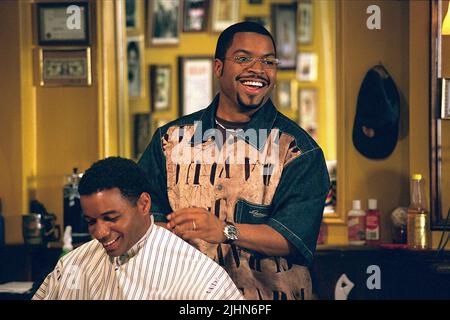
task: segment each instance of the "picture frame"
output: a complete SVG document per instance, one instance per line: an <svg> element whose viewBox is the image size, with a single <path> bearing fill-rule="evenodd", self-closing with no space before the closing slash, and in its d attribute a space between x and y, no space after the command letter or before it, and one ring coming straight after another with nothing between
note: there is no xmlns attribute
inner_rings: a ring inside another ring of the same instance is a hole
<svg viewBox="0 0 450 320"><path fill-rule="evenodd" d="M134 124L134 138L133 155L134 159L139 159L144 152L151 139L151 113L137 113L133 115L134 119L133 126Z"/></svg>
<svg viewBox="0 0 450 320"><path fill-rule="evenodd" d="M297 104L298 106L297 97L297 81L288 79L280 79L277 81L276 94L276 105L278 109L282 111L286 111L290 110L293 111L297 111Z"/></svg>
<svg viewBox="0 0 450 320"><path fill-rule="evenodd" d="M172 70L170 65L150 65L149 69L150 81L151 111L153 112L166 111L170 109L171 99Z"/></svg>
<svg viewBox="0 0 450 320"><path fill-rule="evenodd" d="M127 37L127 44L126 49L127 55L127 69L128 91L128 97L132 99L135 98L139 98L143 97L143 81L144 59L144 36L134 36L132 37Z"/></svg>
<svg viewBox="0 0 450 320"><path fill-rule="evenodd" d="M203 32L207 30L209 5L209 0L183 0L183 32Z"/></svg>
<svg viewBox="0 0 450 320"><path fill-rule="evenodd" d="M177 46L179 43L179 39L181 28L182 9L180 0L154 0L148 2L148 32L149 46Z"/></svg>
<svg viewBox="0 0 450 320"><path fill-rule="evenodd" d="M248 4L253 5L259 5L263 3L263 0L247 0Z"/></svg>
<svg viewBox="0 0 450 320"><path fill-rule="evenodd" d="M298 41L300 45L307 45L312 44L313 40L314 23L313 12L313 2L310 0L301 0L298 4Z"/></svg>
<svg viewBox="0 0 450 320"><path fill-rule="evenodd" d="M208 106L211 102L213 97L214 77L213 72L214 60L212 57L204 56L191 56L189 57L179 57L178 62L179 95L179 115L182 116L196 112Z"/></svg>
<svg viewBox="0 0 450 320"><path fill-rule="evenodd" d="M295 2L291 4L274 4L271 6L272 20L272 29L277 49L277 57L280 61L279 69L290 70L296 70L297 42L297 28L296 24L297 12L297 6Z"/></svg>
<svg viewBox="0 0 450 320"><path fill-rule="evenodd" d="M296 76L299 81L312 82L316 81L318 76L318 57L316 53L310 52L303 52L299 53L297 59L298 59L297 66Z"/></svg>
<svg viewBox="0 0 450 320"><path fill-rule="evenodd" d="M243 18L245 19L243 20L253 22L260 24L270 32L271 32L271 25L270 18L265 16L247 16Z"/></svg>
<svg viewBox="0 0 450 320"><path fill-rule="evenodd" d="M90 41L89 18L90 20L89 9L89 4L86 2L78 2L74 3L68 2L62 2L58 3L36 3L37 19L37 40L39 45L52 46L50 45L65 46L76 46L89 45Z"/></svg>
<svg viewBox="0 0 450 320"><path fill-rule="evenodd" d="M92 82L91 67L91 55L90 48L44 48L46 49L41 48L39 51L39 82L40 86L90 86Z"/></svg>
<svg viewBox="0 0 450 320"><path fill-rule="evenodd" d="M212 3L212 18L211 20L212 24L211 28L213 32L220 32L224 30L231 25L238 22L239 16L239 4L240 6L239 0L214 0Z"/></svg>
<svg viewBox="0 0 450 320"><path fill-rule="evenodd" d="M318 100L317 102L318 94L317 89L313 88L303 88L298 90L298 99L299 121L299 125L310 134L313 139L317 139L317 133L318 125L317 116Z"/></svg>
<svg viewBox="0 0 450 320"><path fill-rule="evenodd" d="M125 0L125 8L126 28L127 32L133 32L138 33L143 31L143 17L142 13L143 11L144 1L140 0Z"/></svg>
<svg viewBox="0 0 450 320"><path fill-rule="evenodd" d="M443 78L442 80L442 84L441 93L442 91L441 98L441 119L444 119L449 120L450 118L450 78Z"/></svg>

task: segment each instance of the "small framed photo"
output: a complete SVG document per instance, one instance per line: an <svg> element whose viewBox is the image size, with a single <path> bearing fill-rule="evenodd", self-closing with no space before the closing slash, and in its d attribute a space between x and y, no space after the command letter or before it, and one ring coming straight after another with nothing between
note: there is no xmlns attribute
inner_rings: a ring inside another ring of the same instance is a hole
<svg viewBox="0 0 450 320"><path fill-rule="evenodd" d="M263 0L248 0L248 3L251 4L262 4Z"/></svg>
<svg viewBox="0 0 450 320"><path fill-rule="evenodd" d="M313 40L313 4L311 0L301 0L298 4L298 42L302 45L311 44Z"/></svg>
<svg viewBox="0 0 450 320"><path fill-rule="evenodd" d="M89 35L89 6L87 2L79 2L73 3L68 2L64 3L37 3L38 43L40 45L89 45L90 38Z"/></svg>
<svg viewBox="0 0 450 320"><path fill-rule="evenodd" d="M180 57L178 63L179 92L180 102L179 104L180 108L180 116L187 115L195 112L207 107L211 103L213 96L213 65L214 61L212 57Z"/></svg>
<svg viewBox="0 0 450 320"><path fill-rule="evenodd" d="M87 86L91 85L91 57L90 48L69 49L40 49L39 52L40 86Z"/></svg>
<svg viewBox="0 0 450 320"><path fill-rule="evenodd" d="M206 31L208 22L208 16L209 0L184 0L183 15L183 32L201 32Z"/></svg>
<svg viewBox="0 0 450 320"><path fill-rule="evenodd" d="M254 22L260 24L270 32L271 32L271 26L270 19L269 17L261 16L247 16L243 19L246 21Z"/></svg>
<svg viewBox="0 0 450 320"><path fill-rule="evenodd" d="M132 31L141 32L143 29L142 24L143 26L143 10L144 2L141 0L126 0L125 3L126 26L127 31Z"/></svg>
<svg viewBox="0 0 450 320"><path fill-rule="evenodd" d="M179 38L181 27L181 0L154 0L148 2L148 14L149 24L148 22L149 45L153 46L170 45L179 45Z"/></svg>
<svg viewBox="0 0 450 320"><path fill-rule="evenodd" d="M170 65L151 65L149 69L150 69L150 75L151 103L151 108L152 112L165 111L170 109L171 91L172 71Z"/></svg>
<svg viewBox="0 0 450 320"><path fill-rule="evenodd" d="M239 0L214 0L212 4L212 32L220 32L224 30L231 25L238 22L239 16L239 4L240 6Z"/></svg>
<svg viewBox="0 0 450 320"><path fill-rule="evenodd" d="M450 119L450 79L446 78L442 79L442 85L441 110L441 119Z"/></svg>
<svg viewBox="0 0 450 320"><path fill-rule="evenodd" d="M305 130L315 139L317 139L317 110L318 106L317 101L317 89L312 88L299 89L299 123L301 127Z"/></svg>
<svg viewBox="0 0 450 320"><path fill-rule="evenodd" d="M127 37L127 65L128 71L127 75L128 83L128 94L129 98L138 98L143 96L143 73L144 63L143 59L144 51L143 49L144 45L144 40L143 36L138 36L134 37Z"/></svg>
<svg viewBox="0 0 450 320"><path fill-rule="evenodd" d="M292 70L296 69L297 41L297 37L296 33L297 29L296 22L296 2L291 4L280 4L272 5L272 26L275 38L277 49L277 56L280 60L279 69Z"/></svg>
<svg viewBox="0 0 450 320"><path fill-rule="evenodd" d="M312 82L317 80L318 72L317 67L318 69L318 59L316 53L308 52L298 53L297 74L297 79L300 81Z"/></svg>
<svg viewBox="0 0 450 320"><path fill-rule="evenodd" d="M134 115L134 149L133 155L134 159L138 159L141 157L150 141L151 137L151 117L150 113L138 113Z"/></svg>
<svg viewBox="0 0 450 320"><path fill-rule="evenodd" d="M297 80L284 80L279 79L277 82L276 99L276 106L281 110L288 110L297 111Z"/></svg>

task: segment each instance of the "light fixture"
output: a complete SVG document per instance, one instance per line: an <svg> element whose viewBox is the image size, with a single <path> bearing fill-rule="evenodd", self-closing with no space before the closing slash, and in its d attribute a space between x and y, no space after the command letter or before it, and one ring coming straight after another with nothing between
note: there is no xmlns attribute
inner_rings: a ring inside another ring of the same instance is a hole
<svg viewBox="0 0 450 320"><path fill-rule="evenodd" d="M450 5L450 1L448 4L447 10L442 26L442 32L441 30L442 35L450 35L450 11L449 13Z"/></svg>

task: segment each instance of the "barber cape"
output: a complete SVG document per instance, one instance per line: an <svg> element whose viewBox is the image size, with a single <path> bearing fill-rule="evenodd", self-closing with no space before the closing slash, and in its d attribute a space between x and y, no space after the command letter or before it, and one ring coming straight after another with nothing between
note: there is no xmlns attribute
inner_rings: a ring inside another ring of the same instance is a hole
<svg viewBox="0 0 450 320"><path fill-rule="evenodd" d="M118 257L110 257L98 240L92 240L66 255L59 260L53 272L48 275L34 296L33 300L51 299L74 300L176 300L231 300L242 299L242 295L222 267L178 237L165 229L152 223L146 234L126 253Z"/></svg>

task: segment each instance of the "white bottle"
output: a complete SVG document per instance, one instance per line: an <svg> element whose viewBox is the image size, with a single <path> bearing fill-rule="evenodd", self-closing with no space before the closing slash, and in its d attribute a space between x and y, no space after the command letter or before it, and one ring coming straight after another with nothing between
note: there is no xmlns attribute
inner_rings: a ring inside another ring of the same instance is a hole
<svg viewBox="0 0 450 320"><path fill-rule="evenodd" d="M353 200L353 208L348 213L347 221L348 229L348 243L351 245L365 245L366 241L365 242L366 230L366 214L364 210L361 210L361 204L360 200Z"/></svg>

